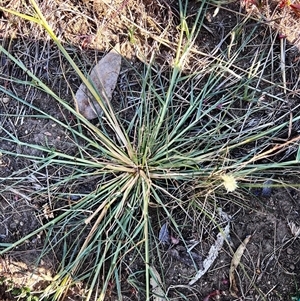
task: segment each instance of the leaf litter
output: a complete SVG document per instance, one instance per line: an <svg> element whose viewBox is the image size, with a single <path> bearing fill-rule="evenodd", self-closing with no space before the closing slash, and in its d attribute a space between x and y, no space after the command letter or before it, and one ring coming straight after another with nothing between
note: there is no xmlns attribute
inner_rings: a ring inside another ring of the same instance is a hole
<svg viewBox="0 0 300 301"><path fill-rule="evenodd" d="M162 281L160 276L158 272L153 265L150 268L150 273L152 276L150 279L150 283L152 287L153 300L156 301L164 301L166 300L165 295L163 288Z"/></svg>
<svg viewBox="0 0 300 301"><path fill-rule="evenodd" d="M161 228L159 232L159 241L163 244L170 244L170 236L168 228L168 223L164 223Z"/></svg>
<svg viewBox="0 0 300 301"><path fill-rule="evenodd" d="M120 47L118 43L108 54L107 54L97 63L90 73L89 77L88 77L93 86L97 91L102 101L111 101L113 92L116 86L121 67L121 56L119 51ZM75 95L75 105L79 113L89 120L94 119L102 115L103 112L100 105L96 99L92 95L92 94L83 82L79 87Z"/></svg>
<svg viewBox="0 0 300 301"><path fill-rule="evenodd" d="M225 240L229 239L230 235L230 221L231 217L227 213L223 212L221 208L219 208L218 213L222 220L226 225L218 234L214 244L210 248L207 258L203 261L202 256L190 250L195 246L195 241L192 242L193 246L187 249L187 245L189 242L185 241L185 246L179 245L180 241L172 236L169 231L167 222L163 224L159 232L159 240L163 245L168 247L167 251L172 257L188 266L197 267L198 271L197 273L189 283L189 285L192 285L200 279L209 269L217 258L219 252L222 248Z"/></svg>
<svg viewBox="0 0 300 301"><path fill-rule="evenodd" d="M232 258L229 273L229 279L230 285L229 289L230 293L233 297L238 298L238 295L239 291L236 283L235 276L235 272L237 268L240 263L242 257L248 243L251 237L251 235L248 235L240 245L237 249Z"/></svg>
<svg viewBox="0 0 300 301"><path fill-rule="evenodd" d="M195 246L195 241L185 241L185 246L179 245L180 241L180 240L176 238L171 235L170 234L168 227L168 223L167 222L162 225L162 226L159 232L159 240L163 245L168 247L167 253L177 260L188 266L192 267L196 265L197 269L202 267L202 256L190 250L194 247L187 248L187 246L192 242Z"/></svg>
<svg viewBox="0 0 300 301"><path fill-rule="evenodd" d="M189 283L189 285L192 285L200 279L209 269L217 258L219 252L222 248L225 240L229 239L230 229L230 216L223 212L221 208L219 208L219 214L223 221L226 222L226 226L218 233L215 242L211 247L209 251L209 253L207 257L203 262L203 266L201 267L193 278Z"/></svg>

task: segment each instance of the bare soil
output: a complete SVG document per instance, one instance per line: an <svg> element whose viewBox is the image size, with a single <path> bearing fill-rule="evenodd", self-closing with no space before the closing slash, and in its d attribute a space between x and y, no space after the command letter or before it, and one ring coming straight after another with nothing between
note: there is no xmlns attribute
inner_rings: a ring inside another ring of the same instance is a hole
<svg viewBox="0 0 300 301"><path fill-rule="evenodd" d="M291 186L299 183L299 174L287 179L277 173L273 181L284 179L289 184L284 188L274 188L265 194L260 191L245 191L231 202L219 201L222 209L232 216L230 244L224 246L212 268L193 286L188 285L189 280L196 272L194 267L178 260L160 245L160 258L152 258L162 279L170 300L258 300L287 301L300 294L300 234L293 233L300 225L300 189ZM74 59L83 70L87 71L117 42L121 43L124 62L115 97L119 97L124 85L122 75L131 71L127 64L140 69L149 59L152 52L156 51L156 64L164 71L172 66L173 52L166 46L159 44L159 40L175 41L176 36L171 29L179 18L177 1L142 0L138 5L133 1L115 1L111 6L104 1L66 1L40 1L41 8ZM34 189L38 192L39 185L45 185L46 180L42 176L42 171L30 172L35 166L21 155L40 156L42 151L33 150L25 145L16 146L4 140L8 132L14 132L20 141L60 149L71 155L73 151L72 137L56 124L42 118L15 100L2 95L0 99L0 137L1 149L11 151L12 155L0 157L0 185L6 185L5 192L0 193L0 243L12 243L24 237L53 218L53 208L49 210L49 200L26 194ZM294 92L286 95L290 106L281 110L288 110L299 101L300 24L298 15L287 6L280 10L277 2L258 4L252 1L222 4L216 14L217 5L212 4L205 17L205 25L196 42L197 49L213 51L218 46L222 51L231 45L233 54L235 45L230 40L230 32L238 23L242 15L249 14L253 27L248 24L244 34L256 27L262 27L261 35L256 36L251 49L245 49L245 59L238 62L240 67L249 66L249 53L254 53L267 33L273 36L273 44L267 45L277 56L282 42L279 33L287 37L285 58L288 69L286 81L288 88ZM2 45L18 58L64 99L73 104L70 86L75 92L80 83L73 71L69 70L66 63L53 44L41 29L32 36L30 24L22 27L22 22L4 12L0 12L0 34ZM52 255L41 258L38 270L32 268L41 253L44 233L37 233L34 238L25 241L22 247L0 258L0 300L13 300L13 292L9 291L10 285L18 287L34 285L33 289L42 291L59 261L59 254L56 258ZM25 81L31 79L0 53L0 84L16 93L20 97L72 127L77 123L55 100L34 87L24 90L21 84L7 80L12 77ZM179 232L187 240L194 239L201 242L194 248L198 254L205 257L218 231L203 221L197 225L187 224L182 212L174 210L174 217L182 229L171 229L172 236L179 237ZM140 271L141 264L133 260L134 253L124 260L124 274L121 279L127 289L122 300L144 300L143 291L128 281L131 274ZM232 297L229 292L229 268L233 253L249 234L251 237L236 275L240 298ZM30 187L6 188L11 185L12 175L28 176ZM92 180L69 188L79 194L92 191L98 182ZM152 223L157 236L163 223L164 215L153 208ZM20 1L2 1L0 5L13 9L23 9ZM63 176L73 171L66 168L60 171L46 170L50 177ZM79 287L70 292L66 300L82 300ZM282 72L276 72L268 78L283 86ZM190 57L185 73L191 72L197 65L196 57ZM118 300L113 282L107 295L107 300ZM199 2L190 1L189 11L190 15L200 6ZM220 293L204 299L217 289ZM271 114L282 114L279 108ZM130 105L130 100L124 100L123 105ZM300 128L293 128L296 134Z"/></svg>

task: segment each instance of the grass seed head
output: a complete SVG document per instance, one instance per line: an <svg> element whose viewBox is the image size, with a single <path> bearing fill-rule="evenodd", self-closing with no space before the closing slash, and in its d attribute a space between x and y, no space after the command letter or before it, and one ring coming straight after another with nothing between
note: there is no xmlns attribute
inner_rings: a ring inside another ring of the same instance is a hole
<svg viewBox="0 0 300 301"><path fill-rule="evenodd" d="M221 176L222 181L223 179L223 184L227 191L227 192L231 192L235 191L238 187L237 182L234 176L229 174L224 174L226 175Z"/></svg>

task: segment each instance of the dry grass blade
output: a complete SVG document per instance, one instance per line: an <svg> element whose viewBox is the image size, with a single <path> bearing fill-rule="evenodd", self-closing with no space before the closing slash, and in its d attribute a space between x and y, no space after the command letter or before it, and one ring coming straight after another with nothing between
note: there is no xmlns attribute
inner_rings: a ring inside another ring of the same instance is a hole
<svg viewBox="0 0 300 301"><path fill-rule="evenodd" d="M251 238L251 235L247 236L237 249L232 258L229 273L229 278L230 286L229 290L232 296L236 298L238 298L239 289L238 289L235 278L235 271L240 263L242 257L248 243Z"/></svg>

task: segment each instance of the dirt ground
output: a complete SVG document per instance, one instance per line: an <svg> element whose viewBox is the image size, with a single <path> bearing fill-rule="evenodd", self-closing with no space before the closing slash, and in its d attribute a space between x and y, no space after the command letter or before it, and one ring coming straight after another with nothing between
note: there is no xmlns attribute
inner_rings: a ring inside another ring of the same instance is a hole
<svg viewBox="0 0 300 301"><path fill-rule="evenodd" d="M219 205L232 217L229 244L224 246L212 268L192 286L188 285L189 279L195 275L195 268L179 260L161 245L159 250L160 258L153 258L168 294L169 300L252 300L293 301L292 297L300 298L300 203L299 174L295 173L295 177L285 178L283 173L273 175L273 181L289 183L283 188L273 188L268 191L245 191L230 202L219 199ZM176 1L142 0L139 6L132 0L115 1L112 5L107 1L68 1L41 2L41 8L50 24L54 26L58 35L73 58L83 70L89 70L99 58L118 42L122 45L122 56L136 69L142 68L153 52L157 51L156 64L163 70L168 70L172 64L172 51L161 43L158 47L159 39L175 40L174 33L169 28L178 18L178 5ZM9 132L14 132L21 141L60 149L71 155L74 151L71 137L54 122L39 117L35 113L13 99L0 95L0 137L1 149L21 156L0 156L0 248L24 237L53 218L48 200L33 194L48 181L37 168L34 174L27 171L34 169L32 162L24 158L23 154L34 156L42 155L42 151L34 151L24 144L16 146L4 139ZM300 44L300 26L298 14L288 7L278 8L279 2L263 3L248 0L242 3L236 1L218 6L212 3L205 17L205 25L196 42L197 50L213 51L219 44L220 50L230 44L230 32L236 25L243 14L249 14L254 27L259 22L263 32L253 40L253 49L245 50L253 53L268 32L273 38L273 44L265 45L278 54L283 38L286 42L286 63L289 67L286 80L288 87L295 93L287 95L291 106L299 104ZM23 27L6 12L0 12L0 35L2 45L17 57L57 93L72 104L72 95L69 88L76 90L80 83L74 72L68 70L67 64L43 31L36 32L36 38L30 35L32 28L28 25ZM51 254L40 259L39 270L33 270L33 263L40 255L44 240L44 233L37 233L34 237L24 243L20 249L16 248L8 255L0 257L0 300L13 300L13 292L9 290L11 282L18 287L34 285L34 289L43 290L59 260L59 254L56 258ZM18 69L0 53L0 84L16 93L22 98L61 121L73 126L77 122L55 100L34 87L24 90L21 83L7 81L9 76L22 80L30 80L27 74ZM179 230L185 239L199 241L194 250L204 258L218 231L204 219L196 225L186 223L184 214L174 211L174 217L182 229L170 229L174 238L179 236ZM124 300L144 300L143 292L138 290L139 285L129 281L131 275L140 270L140 263L132 260L135 254L129 254L124 263L124 272L121 281L125 283ZM230 296L228 273L233 253L248 235L252 235L237 273L237 282L240 298ZM92 180L86 183L74 184L70 189L72 193L81 194L92 192L98 182ZM115 97L121 98L125 89L123 75L132 72L124 62ZM163 219L163 214L153 209L153 227L158 237ZM60 171L46 170L50 177L63 176L73 171L66 168ZM17 9L22 6L20 1L2 1L1 6ZM79 287L73 290L65 300L82 300ZM28 185L15 186L12 182L13 178L26 176ZM115 290L115 284L111 284L106 300L118 300ZM200 6L199 2L190 1L189 10L190 15ZM274 82L282 83L282 76L280 72L271 75ZM191 72L198 62L191 60L186 72ZM238 62L241 68L249 63L247 58ZM22 114L32 115L32 118L21 118ZM274 110L274 118L283 113ZM129 100L124 100L122 106L130 105ZM299 134L299 125L292 130ZM244 31L251 30L250 25ZM211 299L204 299L211 294ZM8 283L4 278L13 281Z"/></svg>

